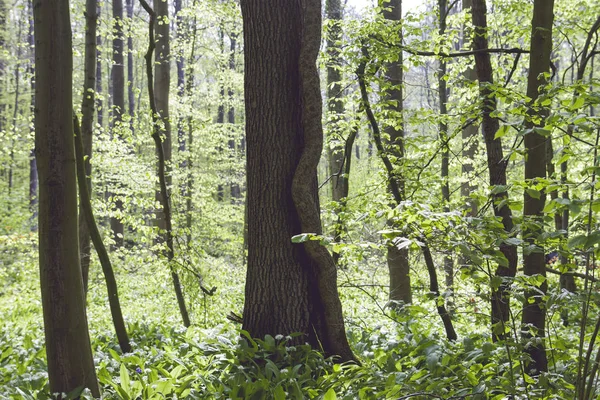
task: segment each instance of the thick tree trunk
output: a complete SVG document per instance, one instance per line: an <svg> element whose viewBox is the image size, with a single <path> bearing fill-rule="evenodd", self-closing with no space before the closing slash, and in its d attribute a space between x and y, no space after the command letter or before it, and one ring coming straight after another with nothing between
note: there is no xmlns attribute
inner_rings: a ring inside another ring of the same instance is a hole
<svg viewBox="0 0 600 400"><path fill-rule="evenodd" d="M522 317L522 336L534 340L525 349L531 358L531 363L527 364L527 369L530 374L538 374L543 371L548 371L547 358L544 345L546 312L542 296L546 293L548 285L546 279L545 258L543 249L536 242L536 238L543 232L543 210L545 202L545 190L538 191L539 196L531 196L531 192L526 190L524 194L523 227L523 238L533 250L524 254L524 275L529 276L538 275L544 278L543 283L538 287L526 291ZM530 129L541 123L534 123L533 118L543 120L548 113L538 105L534 104L540 95L540 87L547 82L542 74L550 72L550 59L552 48L552 37L554 0L534 0L529 71L527 90L527 95L531 100L530 104L529 117L525 125ZM546 138L533 129L524 136L525 154L525 179L528 184L535 185L539 179L546 178Z"/></svg>
<svg viewBox="0 0 600 400"><path fill-rule="evenodd" d="M386 93L388 118L395 120L385 127L385 133L389 134L388 152L402 164L404 156L404 133L403 110L403 59L402 50L398 54L398 61L386 63L386 79L391 86ZM412 303L412 294L410 276L410 270L408 254L408 248L399 249L391 242L387 248L387 261L390 279L389 298L392 302L403 302L407 304ZM387 4L388 10L383 12L384 17L391 22L400 23L402 16L402 0L392 0ZM396 172L392 179L396 179L402 200L404 200L404 178L401 172ZM399 31L400 43L402 40L402 33ZM399 171L397 165L395 171Z"/></svg>
<svg viewBox="0 0 600 400"><path fill-rule="evenodd" d="M248 264L242 327L254 337L301 332L306 335L295 340L300 343L307 341L315 347L322 347L327 355L340 355L342 362L354 359L346 338L341 305L337 292L337 274L333 258L317 241L301 244L293 244L290 238L303 232L321 234L316 175L316 170L322 147L321 102L316 61L320 42L321 14L320 0L289 1L285 0L241 0L244 25L246 130L247 134L248 232Z"/></svg>
<svg viewBox="0 0 600 400"><path fill-rule="evenodd" d="M123 0L112 0L113 22L113 61L111 73L112 94L113 108L113 117L112 121L113 137L116 130L116 136L120 138L123 119L123 114L125 111L124 88L124 64L123 15ZM113 249L120 248L123 246L123 242L124 228L121 219L117 216L113 216L110 220L114 243ZM110 194L114 197L115 206L114 211L119 212L123 211L122 193L117 192Z"/></svg>
<svg viewBox="0 0 600 400"><path fill-rule="evenodd" d="M489 182L492 187L506 187L507 181L506 175L507 159L504 158L501 139L494 137L499 128L499 120L492 115L497 110L497 102L495 94L490 87L493 82L492 68L489 53L482 52L475 55L476 70L479 83L479 91L481 100L482 128L486 149L489 174ZM515 246L504 243L500 245L500 250L508 261L507 267L499 264L494 274L502 280L498 288L491 287L492 293L491 303L492 315L491 319L492 327L492 337L494 341L504 339L505 337L510 314L509 288L517 270L517 251ZM474 50L483 50L488 48L487 33L487 16L485 0L472 0L472 12L473 24L475 29L473 43ZM494 215L501 219L506 234L510 235L513 229L512 213L506 202L509 194L504 190L496 190L492 196Z"/></svg>
<svg viewBox="0 0 600 400"><path fill-rule="evenodd" d="M86 21L85 43L84 66L84 82L83 89L82 110L81 137L84 160L84 174L86 178L86 187L88 191L88 196L91 196L91 175L92 169L90 160L92 156L93 126L94 107L96 76L96 56L97 50L96 45L97 23L97 0L86 0ZM87 296L91 248L90 239L90 230L87 225L82 204L80 204L79 221L79 234L80 254L84 291Z"/></svg>
<svg viewBox="0 0 600 400"><path fill-rule="evenodd" d="M100 394L93 361L87 322L84 293L79 260L77 218L77 193L73 139L72 106L72 46L69 2L62 0L35 0L34 7L36 64L35 62L36 100L35 118L36 152L40 180L39 209L39 250L40 276L50 393L68 393L79 387L88 387L97 398Z"/></svg>

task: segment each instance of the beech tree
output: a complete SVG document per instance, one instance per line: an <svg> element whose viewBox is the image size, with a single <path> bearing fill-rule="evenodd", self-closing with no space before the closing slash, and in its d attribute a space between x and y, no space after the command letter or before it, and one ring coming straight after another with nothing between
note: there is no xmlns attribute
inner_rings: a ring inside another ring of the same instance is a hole
<svg viewBox="0 0 600 400"><path fill-rule="evenodd" d="M121 133L123 118L125 111L124 82L124 57L123 53L124 49L123 30L123 0L112 0L113 26L113 40L111 76L111 81L113 108L112 112L113 116L112 124L113 136L121 137ZM120 217L117 215L110 218L110 223L113 234L114 248L119 248L123 246L124 227ZM123 205L122 194L118 190L111 195L114 197L115 209L117 213L123 210Z"/></svg>
<svg viewBox="0 0 600 400"><path fill-rule="evenodd" d="M86 317L85 302L78 247L77 206L77 193L72 114L72 40L69 2L65 0L37 0L34 4L34 26L36 55L35 70L36 85L35 102L35 127L36 153L39 182L39 255L41 289L50 390L54 393L68 393L78 388L88 387L96 397L100 395L94 367Z"/></svg>
<svg viewBox="0 0 600 400"><path fill-rule="evenodd" d="M531 39L531 49L527 90L527 97L531 99L529 113L525 126L527 130L524 138L525 152L525 179L529 188L524 192L523 229L523 237L527 244L524 254L524 275L529 276L537 275L543 279L540 286L526 291L522 317L523 330L522 336L535 339L525 347L531 358L531 362L527 366L529 373L538 373L548 370L548 362L543 341L546 329L546 312L543 297L548 287L544 252L537 240L542 231L545 200L545 190L538 186L546 176L546 137L536 127L542 126L548 113L537 101L543 92L543 86L547 81L545 74L550 73L550 60L552 49L552 33L554 14L554 0L534 0Z"/></svg>
<svg viewBox="0 0 600 400"><path fill-rule="evenodd" d="M322 105L316 60L321 40L321 0L241 0L245 49L245 93L247 148L248 262L242 327L254 337L301 332L306 336L295 340L321 347L326 354L340 356L343 362L354 359L346 337L341 305L337 291L337 271L332 256L316 239L292 244L292 237L301 234L321 234L316 172L322 148L323 136L321 119Z"/></svg>
<svg viewBox="0 0 600 400"><path fill-rule="evenodd" d="M481 99L482 131L486 150L489 175L489 182L492 187L492 196L494 215L501 220L506 236L512 232L514 225L512 218L512 213L506 201L508 199L506 170L508 161L504 156L502 146L502 139L495 136L500 126L498 118L493 115L497 107L497 101L495 93L490 86L494 83L490 54L484 50L488 50L486 0L472 0L472 19L474 27L473 49L481 52L475 53L475 61L477 77L479 81L479 95ZM506 265L498 265L494 276L499 282L492 284L491 319L494 340L503 339L506 334L506 326L510 316L509 288L511 284L510 280L515 277L517 268L517 248L506 241L500 245L500 250L506 259Z"/></svg>
<svg viewBox="0 0 600 400"><path fill-rule="evenodd" d="M398 50L398 61L386 63L386 79L390 87L385 94L388 102L387 110L390 118L394 122L387 125L384 130L389 136L389 153L396 159L396 166L393 176L389 176L396 181L401 199L405 201L405 179L400 171L405 151L404 140L403 103L403 51ZM387 261L390 278L390 288L389 298L393 301L401 301L408 304L412 302L412 294L410 276L410 268L408 256L408 246L401 249L391 242L387 247ZM395 29L399 29L400 43L402 38L400 23L402 16L402 0L390 0L383 12L384 18L395 24Z"/></svg>

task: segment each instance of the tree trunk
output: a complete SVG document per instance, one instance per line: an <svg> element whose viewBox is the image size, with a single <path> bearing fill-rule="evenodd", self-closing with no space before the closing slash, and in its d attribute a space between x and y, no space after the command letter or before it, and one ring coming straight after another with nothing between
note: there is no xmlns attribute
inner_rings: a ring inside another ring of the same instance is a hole
<svg viewBox="0 0 600 400"><path fill-rule="evenodd" d="M478 146L477 134L478 136L478 126L474 120L473 123L467 124L462 130L462 159L461 170L463 179L466 179L461 184L461 196L465 204L465 208L468 215L472 217L477 215L477 205L469 199L470 194L477 189L474 183L474 168L473 164ZM465 70L464 77L469 83L478 79L475 69L470 66ZM463 10L472 10L472 0L463 0L462 4ZM461 42L468 40L462 35ZM463 32L467 29L463 26Z"/></svg>
<svg viewBox="0 0 600 400"><path fill-rule="evenodd" d="M548 285L546 280L545 259L544 250L535 240L543 231L543 210L545 202L545 190L541 189L533 197L531 190L526 190L524 194L523 227L523 237L531 251L525 251L523 269L526 276L538 275L544 278L543 283L538 287L526 290L522 316L522 337L534 339L525 349L531 358L531 363L527 364L527 369L530 374L538 374L543 371L547 371L547 358L544 346L546 311L542 296L546 293ZM525 125L529 129L540 126L542 122L534 123L533 118L543 121L548 113L535 103L540 94L540 87L547 82L542 74L550 72L550 58L552 47L553 12L554 0L535 0L533 14L532 25L530 59L527 91L527 95L531 100L528 118ZM534 185L546 177L546 138L533 129L524 136L525 154L525 179L528 184Z"/></svg>
<svg viewBox="0 0 600 400"><path fill-rule="evenodd" d="M321 0L304 0L290 3L286 0L241 0L244 30L246 128L247 138L248 264L242 327L254 337L301 332L306 336L294 339L297 343L308 342L316 348L321 347L327 355L339 355L342 362L355 359L346 338L341 304L337 292L337 271L331 255L315 240L300 245L291 242L290 238L303 232L321 234L316 172L322 148L321 103L318 72L316 65L321 33Z"/></svg>
<svg viewBox="0 0 600 400"><path fill-rule="evenodd" d="M112 0L113 22L113 61L111 73L112 95L113 106L112 110L113 114L112 122L113 138L116 130L116 136L120 138L125 107L124 94L124 58L123 53L124 49L123 30L123 0ZM117 216L113 216L110 220L111 229L113 234L114 245L112 250L123 247L123 242L124 228L121 219ZM118 213L123 211L122 193L118 193L118 188L122 185L116 184L117 192L109 194L113 197L115 204L114 210Z"/></svg>
<svg viewBox="0 0 600 400"><path fill-rule="evenodd" d="M127 38L127 71L128 103L128 111L130 118L130 129L134 134L133 125L135 110L134 81L134 64L133 51L134 53L133 44L133 33L132 29L133 23L134 0L126 0L126 9L129 28Z"/></svg>
<svg viewBox="0 0 600 400"><path fill-rule="evenodd" d="M84 80L82 106L81 138L84 161L84 174L86 178L86 187L88 191L88 196L91 196L91 175L92 169L90 160L92 156L93 125L96 73L96 64L97 4L97 0L86 0L86 10L85 14L86 20L84 64ZM80 204L79 221L79 232L80 256L84 290L87 296L91 248L90 239L90 230L87 225L82 204Z"/></svg>
<svg viewBox="0 0 600 400"><path fill-rule="evenodd" d="M387 63L385 78L391 86L385 94L387 105L388 118L394 121L386 125L385 132L389 135L388 152L402 164L404 156L404 133L403 110L403 58L402 51L398 51L398 61ZM395 302L403 301L406 305L412 302L412 295L408 251L407 247L399 249L391 242L387 248L387 261L390 279L389 297L390 301ZM387 5L388 9L383 12L384 18L397 25L402 19L402 0L391 0ZM402 201L405 199L404 188L404 178L401 173L396 172L393 178L397 182ZM399 35L400 44L402 41L402 33L400 30ZM398 167L394 170L398 172Z"/></svg>
<svg viewBox="0 0 600 400"><path fill-rule="evenodd" d="M446 82L447 65L445 60L440 58L439 62L438 79L439 122L438 126L441 151L441 176L442 186L441 190L442 194L443 209L446 213L450 211L449 205L450 201L449 171L450 149L448 133L448 125L447 121L448 115L447 107L448 97L448 90ZM454 265L452 257L449 253L444 256L444 264L446 291L447 291L446 300L449 312L452 313L453 306L454 280ZM439 20L439 35L443 37L446 31L447 23L446 19L449 12L447 0L438 0Z"/></svg>
<svg viewBox="0 0 600 400"><path fill-rule="evenodd" d="M50 393L68 393L78 388L88 387L94 396L99 397L100 393L94 367L87 322L78 248L77 209L77 193L73 139L72 106L72 46L69 2L60 0L35 0L34 7L36 63L35 62L36 102L35 128L37 165L40 180L39 207L39 252L40 276Z"/></svg>
<svg viewBox="0 0 600 400"><path fill-rule="evenodd" d="M217 124L221 124L219 128L220 132L224 132L225 115L225 79L221 78L219 83L220 87L219 94L219 101L217 111ZM218 175L219 183L217 186L217 201L222 202L225 196L224 186L222 182L224 179L223 172L219 171ZM224 39L225 33L223 24L221 24L219 31L219 48L221 55L224 55L225 50L224 45ZM222 157L223 149L221 143L219 143L216 150L220 157ZM221 62L220 65L221 74L224 74L225 67Z"/></svg>
<svg viewBox="0 0 600 400"><path fill-rule="evenodd" d="M6 5L5 0L0 0L0 49L6 49L6 36L8 29L6 21L7 17L7 9ZM6 94L6 61L2 53L0 56L0 89ZM0 131L6 130L5 121L5 117L6 105L5 100L3 95L0 99Z"/></svg>
<svg viewBox="0 0 600 400"><path fill-rule="evenodd" d="M88 234L92 241L97 252L102 268L106 283L110 310L120 348L123 353L131 352L131 347L121 309L118 293L118 289L112 265L109 258L108 253L102 241L101 235L96 224L91 203L90 192L87 186L87 178L85 167L85 160L84 145L81 131L76 117L74 117L74 146L75 150L78 186L81 212L88 230ZM95 0L88 0L88 3L95 3ZM92 36L94 40L95 44L95 36ZM94 67L94 62L90 64ZM94 78L90 80L94 83Z"/></svg>
<svg viewBox="0 0 600 400"><path fill-rule="evenodd" d="M387 173L388 181L388 186L396 205L401 203L402 197L398 180L395 177L394 167L383 145L380 130L370 105L365 76L366 63L369 56L367 48L363 46L362 50L364 58L358 66L357 73L361 95L362 104L372 129L372 134L377 148L378 154L384 164ZM430 292L436 304L436 308L444 326L448 340L453 341L457 340L457 335L454 329L450 315L447 311L445 305L439 302L440 295L436 269L426 238L422 236L418 236L418 241L422 243L421 245L430 281ZM392 207L396 206L391 204Z"/></svg>
<svg viewBox="0 0 600 400"><path fill-rule="evenodd" d="M169 109L170 85L170 47L169 32L170 26L169 22L168 1L164 0L154 0L154 12L156 13L155 30L156 45L155 60L154 99L160 122L160 135L162 138L162 145L165 161L165 179L167 190L170 191L172 182L171 175L172 144L170 116ZM155 224L163 231L167 229L165 218L164 210L156 210L156 220ZM157 200L161 201L162 195L159 189L156 193Z"/></svg>
<svg viewBox="0 0 600 400"><path fill-rule="evenodd" d="M334 225L333 238L335 243L339 243L344 230L344 222L340 216L345 208L349 189L349 177L343 171L345 157L349 159L351 154L345 156L342 132L339 126L344 117L344 105L342 97L343 89L341 83L342 76L340 70L342 63L340 52L340 42L342 38L342 5L340 0L326 0L326 9L327 17L331 22L326 43L328 59L327 70L327 118L329 129L329 145L326 149L329 163L329 175L331 179L332 200L335 204L335 211L338 217ZM339 261L339 253L333 253L336 265Z"/></svg>
<svg viewBox="0 0 600 400"><path fill-rule="evenodd" d="M38 182L37 167L34 148L31 148L29 155L29 207L31 214L31 231L37 231L38 206ZM30 109L31 115L35 118L35 50L34 30L33 7L33 0L28 0L28 17L29 21L28 42L30 49L30 57L28 69L30 76L30 89L31 93L30 104Z"/></svg>
<svg viewBox="0 0 600 400"><path fill-rule="evenodd" d="M482 52L475 55L476 70L479 83L479 93L481 101L482 131L486 148L490 186L502 188L494 191L492 196L494 215L501 220L506 234L511 235L513 228L512 213L506 202L508 198L506 173L507 161L504 157L500 138L494 138L499 128L499 121L493 114L497 108L497 102L495 94L490 86L493 82L492 68L489 53ZM512 280L516 276L517 264L517 248L504 242L499 248L507 260L507 266L498 265L495 275L501 279L497 288L491 285L492 294L491 303L492 315L491 319L492 329L492 337L494 341L501 340L506 337L507 324L510 316L510 306L509 291ZM473 50L484 50L488 48L487 33L487 16L485 0L472 0L472 13L474 29Z"/></svg>
<svg viewBox="0 0 600 400"><path fill-rule="evenodd" d="M145 56L149 99L152 116L153 128L152 137L155 143L156 151L158 160L157 167L157 172L159 180L159 191L157 192L162 206L163 220L165 227L164 234L167 247L166 253L168 265L170 270L179 309L185 327L190 327L190 321L179 276L175 269L174 262L175 255L170 198L168 186L170 182L167 175L166 158L161 132L165 129L164 121L157 108L154 90L157 81L153 81L153 63L152 58L155 47L159 42L154 40L154 36L155 28L158 33L156 22L159 15L164 19L168 8L165 4L161 10L161 14L157 14L148 4L145 0L140 0L144 8L148 13L150 17L149 26L149 45L148 50ZM156 0L156 3L161 3L161 0ZM162 7L163 5L156 4Z"/></svg>
<svg viewBox="0 0 600 400"><path fill-rule="evenodd" d="M102 45L102 35L98 34L96 38L96 82L95 89L96 95L96 104L97 120L98 126L103 127L103 105L102 94L103 90L102 83L102 60L101 53L100 49ZM97 7L97 11L96 15L98 21L100 18L102 8L100 3L98 1Z"/></svg>
<svg viewBox="0 0 600 400"><path fill-rule="evenodd" d="M230 107L228 111L228 122L230 126L229 134L234 136L229 138L228 145L230 152L230 157L235 158L237 157L236 141L235 139L236 131L234 125L236 121L235 117L234 98L233 85L230 80L228 91L228 96L230 104ZM236 69L235 56L237 40L237 35L233 32L229 34L230 40L229 69L231 74L234 74ZM241 197L241 192L240 185L236 182L232 182L230 186L231 203L236 204ZM232 171L232 175L235 176L235 175Z"/></svg>

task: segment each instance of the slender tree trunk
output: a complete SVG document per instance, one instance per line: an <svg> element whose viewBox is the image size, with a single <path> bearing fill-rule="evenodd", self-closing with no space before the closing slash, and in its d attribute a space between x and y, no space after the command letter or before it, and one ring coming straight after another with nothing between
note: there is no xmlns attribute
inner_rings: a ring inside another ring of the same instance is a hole
<svg viewBox="0 0 600 400"><path fill-rule="evenodd" d="M303 0L291 3L286 0L241 0L244 25L245 90L247 146L248 218L248 261L243 326L253 337L301 332L306 335L294 340L322 348L327 355L339 355L342 362L355 359L346 338L341 304L337 292L337 271L332 257L317 240L295 245L290 238L303 232L321 234L316 172L322 148L323 135L321 121L322 106L316 61L321 37L321 0Z"/></svg>
<svg viewBox="0 0 600 400"><path fill-rule="evenodd" d="M7 17L7 11L6 0L0 0L0 49L6 48L6 33L8 30L6 21ZM3 55L0 55L0 88L4 93L6 89L6 61ZM0 131L6 129L5 122L6 102L3 95L0 99Z"/></svg>
<svg viewBox="0 0 600 400"><path fill-rule="evenodd" d="M440 120L438 125L441 150L441 168L442 194L443 208L444 212L449 212L450 195L449 172L450 147L448 133L448 125L447 121L448 115L447 105L448 99L448 90L446 82L447 65L445 60L441 59L439 61L438 79L439 115ZM451 255L447 254L444 257L445 282L447 294L446 299L449 312L451 313L453 308L454 278L454 263ZM447 24L446 20L449 12L447 0L438 0L439 20L439 35L444 37L446 30Z"/></svg>
<svg viewBox="0 0 600 400"><path fill-rule="evenodd" d="M331 21L327 39L327 53L328 57L327 74L327 119L329 127L329 145L327 149L332 195L332 200L335 204L335 211L338 217L334 225L333 235L335 244L341 242L341 238L344 231L344 222L341 217L342 213L345 208L349 189L349 176L345 175L343 170L345 158L350 158L344 154L343 133L340 124L344 117L343 89L341 84L342 76L340 71L342 62L339 43L342 39L342 18L343 8L340 0L326 0L326 8L327 18ZM339 264L339 253L333 253L334 261Z"/></svg>
<svg viewBox="0 0 600 400"><path fill-rule="evenodd" d="M74 116L74 144L77 168L77 175L80 203L80 209L85 221L90 236L99 257L106 283L110 310L118 341L122 352L125 353L131 352L131 347L128 336L122 313L118 293L118 289L112 265L109 258L108 253L102 241L101 235L96 224L91 203L90 192L87 186L88 177L85 170L85 159L83 139L77 118ZM88 0L88 2L95 3L95 0ZM93 98L91 102L93 105ZM93 36L95 42L95 36Z"/></svg>
<svg viewBox="0 0 600 400"><path fill-rule="evenodd" d="M225 79L221 78L219 83L220 87L219 92L219 101L217 111L217 124L220 124L220 129L222 133L224 131L225 115ZM225 196L224 186L222 182L223 178L222 174L219 172L219 182L217 188L217 201L222 202ZM225 34L223 24L221 24L219 31L219 49L221 54L224 55L225 50L224 45L224 38ZM220 142L217 148L217 152L222 156L223 148ZM223 75L225 67L221 62L220 68Z"/></svg>
<svg viewBox="0 0 600 400"><path fill-rule="evenodd" d="M83 285L79 260L77 218L77 193L73 139L72 106L72 46L69 2L62 0L34 0L36 106L35 111L36 154L40 180L39 207L39 251L40 277L50 393L68 393L80 387L88 387L96 398L100 393L94 367L87 322Z"/></svg>
<svg viewBox="0 0 600 400"><path fill-rule="evenodd" d="M523 238L533 250L524 254L524 274L528 276L539 275L545 279L540 286L526 291L522 317L523 329L522 334L523 338L533 338L533 342L524 348L531 358L531 363L527 364L528 373L538 374L543 371L547 371L547 358L544 345L546 312L542 296L546 293L548 285L546 280L545 259L543 248L536 242L536 238L543 232L543 210L545 202L545 190L540 190L537 196L532 196L532 191L526 190L524 194L523 229ZM530 129L540 125L533 122L533 117L544 119L548 113L535 103L539 96L541 88L547 81L542 74L550 72L550 58L552 47L553 10L554 0L535 0L533 13L532 26L531 49L527 90L527 95L531 100L530 105L529 118L526 123L526 128ZM534 185L546 177L546 138L534 129L524 136L525 154L525 179L528 184Z"/></svg>
<svg viewBox="0 0 600 400"><path fill-rule="evenodd" d="M84 161L84 175L86 178L86 187L88 191L88 196L91 196L91 177L92 169L90 160L92 156L93 124L95 92L96 74L96 56L97 50L96 46L97 24L97 0L86 0L86 23L85 42L84 65L84 78L82 108L81 138ZM79 221L79 236L80 254L84 291L87 296L91 248L90 239L90 230L87 225L82 203L80 204Z"/></svg>
<svg viewBox="0 0 600 400"><path fill-rule="evenodd" d="M494 215L501 219L506 234L510 235L513 230L512 212L506 203L508 196L506 187L507 181L506 175L507 159L504 158L501 139L494 137L499 128L499 121L493 114L497 108L497 100L494 92L490 87L493 83L493 75L489 53L482 52L475 55L476 70L479 83L479 92L481 101L482 131L486 148L490 184L494 189L492 196ZM491 319L492 327L492 337L494 341L501 340L506 337L507 325L510 315L510 295L509 291L512 280L516 276L517 264L517 252L516 247L505 242L500 245L500 250L508 261L506 266L499 264L494 275L502 279L496 287L493 278L491 286L492 294L491 303L492 315ZM487 16L485 0L472 0L472 12L473 24L475 29L473 43L474 50L483 50L488 48L487 33Z"/></svg>
<svg viewBox="0 0 600 400"><path fill-rule="evenodd" d="M378 153L386 169L388 180L388 186L395 203L390 205L394 207L402 202L402 196L399 183L395 176L394 167L383 145L380 130L370 105L365 76L366 63L369 56L367 48L363 46L362 50L364 58L358 66L357 73L361 95L362 104L372 129L372 133ZM430 281L430 292L434 297L434 301L436 301L436 308L444 326L448 340L453 341L457 340L457 335L454 329L453 324L444 304L438 301L441 295L439 291L439 287L436 269L426 238L420 235L417 240L423 244L421 245Z"/></svg>
<svg viewBox="0 0 600 400"><path fill-rule="evenodd" d="M113 114L112 122L113 136L121 137L123 114L125 112L124 91L124 58L123 54L124 50L123 29L123 0L112 0L113 24L113 61L111 73L112 96L113 106L112 110ZM111 229L113 233L114 249L123 247L124 226L119 216L113 216L110 220ZM111 193L115 203L114 211L118 213L123 211L122 193L117 189L116 193ZM121 185L116 185L118 189Z"/></svg>
<svg viewBox="0 0 600 400"><path fill-rule="evenodd" d="M187 138L188 154L186 163L187 165L185 188L186 194L186 227L187 233L186 244L189 249L192 237L193 207L192 199L193 197L193 160L192 156L193 132L193 115L189 114L187 117ZM194 79L195 51L197 36L197 20L195 16L192 25L193 29L191 49L187 64L187 81L185 84L185 95L191 102L194 86Z"/></svg>
<svg viewBox="0 0 600 400"><path fill-rule="evenodd" d="M397 159L399 163L403 163L405 149L404 144L403 97L403 59L402 50L398 54L398 61L386 63L386 79L391 86L386 94L388 118L394 121L390 123L385 127L385 133L389 134L388 152ZM390 279L389 299L394 302L401 301L408 304L412 302L412 296L408 250L407 246L399 250L395 243L390 243L387 248L387 261ZM387 5L388 9L383 12L384 17L397 27L402 19L402 0L391 0ZM405 179L401 172L395 172L393 178L397 183L401 199L405 199L404 186ZM397 28L400 42L402 41L402 35L401 28ZM402 167L397 166L395 171Z"/></svg>
<svg viewBox="0 0 600 400"><path fill-rule="evenodd" d="M153 128L152 136L155 143L158 160L157 171L159 179L160 191L159 190L161 204L162 204L165 228L165 239L167 247L166 255L181 316L185 327L190 327L190 321L179 276L174 266L174 259L175 257L171 210L168 187L169 182L167 172L165 151L163 147L164 143L161 137L166 127L164 124L164 118L157 107L156 102L156 97L154 92L157 81L153 81L153 65L155 64L152 59L155 48L161 41L154 41L155 29L158 36L159 29L156 23L160 14L165 20L168 10L167 4L156 4L160 9L161 13L159 14L152 9L145 0L140 0L144 8L150 16L149 27L149 45L148 50L145 56L150 106L152 114ZM161 3L161 0L156 0L156 3ZM168 22L162 25L167 25L168 30ZM160 58L164 63L164 58ZM165 50L164 45L161 49ZM156 67L158 70L158 63Z"/></svg>
<svg viewBox="0 0 600 400"><path fill-rule="evenodd" d="M477 205L469 199L470 194L475 191L477 187L473 180L475 170L473 164L477 150L478 144L477 136L479 130L475 121L466 125L462 130L462 166L461 164L462 175L465 180L461 184L461 196L464 200L468 216L473 216L477 215ZM463 76L469 81L477 81L477 75L474 68L468 67ZM472 5L472 0L463 0L463 9L471 9Z"/></svg>
<svg viewBox="0 0 600 400"><path fill-rule="evenodd" d="M228 120L230 130L229 134L234 136L229 138L228 145L230 152L230 157L235 159L237 156L236 142L235 138L236 132L234 125L236 121L235 116L235 109L233 105L234 93L232 84L230 80L227 94L230 103L230 107L228 111ZM230 40L229 69L231 74L233 75L236 69L235 56L236 51L237 35L233 32L229 34ZM230 186L231 203L235 204L241 197L240 185L236 182L232 182Z"/></svg>
<svg viewBox="0 0 600 400"><path fill-rule="evenodd" d="M31 214L31 231L37 231L38 206L38 182L37 167L35 155L35 150L32 145L29 155L29 207ZM27 1L28 7L28 17L29 21L28 42L30 49L30 59L29 61L28 72L30 76L30 90L31 94L30 101L30 111L34 119L35 117L35 50L33 8L33 0Z"/></svg>
<svg viewBox="0 0 600 400"><path fill-rule="evenodd" d="M170 116L169 109L170 87L170 31L168 5L168 1L164 0L153 0L154 10L156 14L155 33L156 40L155 63L154 94L154 99L160 122L160 133L165 160L165 180L167 189L170 193L172 180L171 175L172 144ZM166 216L163 209L156 212L156 225L163 231L167 229ZM161 201L162 195L160 190L156 192L156 199Z"/></svg>
<svg viewBox="0 0 600 400"><path fill-rule="evenodd" d="M96 78L95 91L97 95L95 96L96 104L97 120L98 126L103 127L103 101L102 94L103 90L102 83L102 59L101 54L102 38L102 34L97 34L96 41ZM96 15L98 20L100 19L102 7L99 2L97 5L97 11Z"/></svg>
<svg viewBox="0 0 600 400"><path fill-rule="evenodd" d="M134 4L134 0L126 0L126 9L129 27L127 37L127 72L128 104L128 111L130 118L130 128L133 135L134 131L133 124L135 112L134 80L134 61L133 54L134 50L133 45L133 22Z"/></svg>

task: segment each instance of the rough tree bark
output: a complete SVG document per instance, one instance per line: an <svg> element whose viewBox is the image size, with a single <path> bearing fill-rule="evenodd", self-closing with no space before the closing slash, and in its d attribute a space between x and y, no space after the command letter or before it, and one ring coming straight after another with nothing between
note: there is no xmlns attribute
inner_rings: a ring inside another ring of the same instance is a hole
<svg viewBox="0 0 600 400"><path fill-rule="evenodd" d="M554 0L535 0L533 12L530 57L527 91L527 95L531 100L525 127L532 130L524 136L525 156L525 179L528 184L534 185L546 177L546 138L532 128L542 125L548 112L535 103L541 93L541 87L547 82L543 74L550 72L550 60L552 48L552 37ZM538 275L544 278L540 286L530 290L526 290L522 316L522 336L527 339L532 338L532 342L525 349L531 358L531 363L527 363L527 369L530 374L538 374L543 371L547 371L548 363L544 344L546 312L542 297L547 291L545 256L544 251L536 241L543 229L543 210L545 203L545 189L538 191L539 196L532 196L530 191L526 190L524 194L523 227L523 237L528 245L530 251L524 252L524 261L523 265L524 275L529 276Z"/></svg>
<svg viewBox="0 0 600 400"><path fill-rule="evenodd" d="M68 393L80 387L88 387L94 396L99 397L100 393L94 367L87 322L78 248L77 207L77 193L73 139L72 106L72 41L69 2L65 0L35 0L34 6L35 60L36 99L35 108L35 127L37 167L40 180L39 193L39 256L41 289L50 393Z"/></svg>
<svg viewBox="0 0 600 400"><path fill-rule="evenodd" d="M97 0L86 0L86 9L85 13L86 23L85 41L84 64L84 75L83 96L81 109L82 113L81 128L81 134L82 148L84 159L84 174L86 178L86 188L90 197L92 192L91 179L92 168L91 163L93 135L93 123L95 94L97 51L96 45L97 25L98 16L97 11ZM80 202L79 221L79 234L80 256L84 290L87 296L91 248L90 237L90 230L87 225L82 204Z"/></svg>
<svg viewBox="0 0 600 400"><path fill-rule="evenodd" d="M302 332L306 337L296 338L297 343L307 341L327 354L340 356L342 362L355 359L346 338L341 304L337 292L337 272L332 256L316 241L299 244L291 243L292 236L302 233L321 234L316 174L317 165L322 149L321 101L318 72L316 62L321 36L321 0L241 0L244 30L246 128L247 138L248 264L242 327L254 337Z"/></svg>
<svg viewBox="0 0 600 400"><path fill-rule="evenodd" d="M388 124L385 128L385 133L389 134L388 153L397 160L392 179L394 179L397 183L401 199L405 199L404 186L404 178L398 164L403 162L404 153L403 90L403 55L401 49L398 53L398 61L387 63L385 77L390 87L385 94L388 106L387 107L388 117L394 119L394 123ZM412 295L410 275L410 269L407 246L399 250L395 244L390 243L387 248L387 261L390 279L389 299L394 302L401 302L408 304L412 302ZM390 0L383 12L384 17L391 22L399 24L402 18L402 0ZM402 33L400 27L399 40L402 41Z"/></svg>
<svg viewBox="0 0 600 400"><path fill-rule="evenodd" d="M501 139L494 137L499 128L499 120L492 115L497 108L497 102L495 94L491 86L493 82L493 74L489 52L480 52L475 54L476 71L479 82L479 93L481 100L482 129L486 150L490 185L494 188L503 188L494 190L492 196L494 215L501 220L506 234L510 235L514 227L511 211L506 202L508 195L506 188L507 181L506 170L508 160L504 158ZM501 278L497 289L492 285L491 309L492 337L494 341L505 339L510 313L510 305L509 290L512 279L516 276L517 264L517 250L515 246L504 243L500 245L500 250L507 260L507 265L498 265L494 276ZM479 50L488 49L486 0L472 0L472 18L474 27L473 50Z"/></svg>

